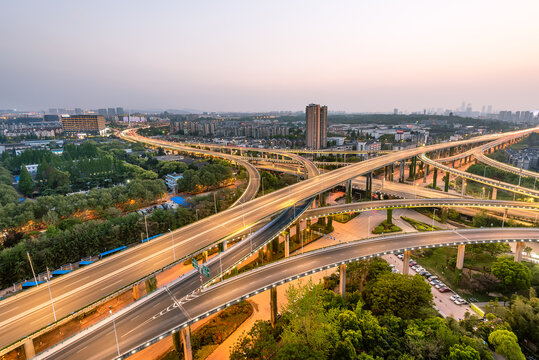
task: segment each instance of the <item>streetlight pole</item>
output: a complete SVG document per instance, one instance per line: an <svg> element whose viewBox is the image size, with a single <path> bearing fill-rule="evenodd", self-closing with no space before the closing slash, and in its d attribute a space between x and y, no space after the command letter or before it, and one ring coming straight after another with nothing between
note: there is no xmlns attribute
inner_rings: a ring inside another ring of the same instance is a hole
<svg viewBox="0 0 539 360"><path fill-rule="evenodd" d="M111 308L110 310L110 306L109 309L109 313L110 313L112 317L113 325L115 336L117 351L119 357L121 355L120 352L119 346L117 333L115 324L115 320Z"/></svg>
<svg viewBox="0 0 539 360"><path fill-rule="evenodd" d="M173 256L173 260L176 261L175 252L175 247L173 233L170 228L168 229L171 234L172 240L172 244Z"/></svg>
<svg viewBox="0 0 539 360"><path fill-rule="evenodd" d="M37 287L39 286L37 280L33 266L29 252L27 250L27 256L30 264L34 279L36 286Z"/></svg>
<svg viewBox="0 0 539 360"><path fill-rule="evenodd" d="M45 277L45 278L47 282L50 298L52 309L55 323L57 321L52 295L50 287L49 278L50 278L49 271L48 267L47 266L47 277Z"/></svg>
<svg viewBox="0 0 539 360"><path fill-rule="evenodd" d="M147 239L149 238L148 227L147 223L146 214L144 214L145 227L146 231Z"/></svg>

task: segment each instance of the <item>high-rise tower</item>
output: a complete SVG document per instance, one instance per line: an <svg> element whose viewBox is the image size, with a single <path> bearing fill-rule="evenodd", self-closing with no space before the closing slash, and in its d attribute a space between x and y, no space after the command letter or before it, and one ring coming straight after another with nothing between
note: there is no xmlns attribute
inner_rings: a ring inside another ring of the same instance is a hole
<svg viewBox="0 0 539 360"><path fill-rule="evenodd" d="M327 106L321 106L317 104L309 104L306 108L306 142L308 147L312 149L318 149L325 148L327 143Z"/></svg>

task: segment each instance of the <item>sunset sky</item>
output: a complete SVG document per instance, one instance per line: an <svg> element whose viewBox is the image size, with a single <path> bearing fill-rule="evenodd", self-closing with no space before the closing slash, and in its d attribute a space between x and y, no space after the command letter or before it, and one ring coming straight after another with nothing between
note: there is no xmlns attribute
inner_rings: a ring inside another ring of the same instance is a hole
<svg viewBox="0 0 539 360"><path fill-rule="evenodd" d="M457 108L464 100L477 109L489 104L498 110L539 110L539 0L396 1L364 0L342 1L209 1L83 1L30 0L25 1L3 1L0 8L0 108L45 109L52 107L77 107L92 108L114 106L141 109L196 109L204 111L244 111L301 110L310 102L326 104L332 110L355 112L392 112L394 107L409 111L431 108Z"/></svg>

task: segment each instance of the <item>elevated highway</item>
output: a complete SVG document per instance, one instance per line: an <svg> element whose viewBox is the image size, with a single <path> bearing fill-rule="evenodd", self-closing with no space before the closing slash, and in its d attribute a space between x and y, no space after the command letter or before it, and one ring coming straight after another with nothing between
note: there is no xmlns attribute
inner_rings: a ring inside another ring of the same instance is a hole
<svg viewBox="0 0 539 360"><path fill-rule="evenodd" d="M486 156L482 150L474 151L473 156L479 161L485 164L502 170L508 172L521 176L530 177L535 179L539 179L539 173L531 171L524 169L520 169L509 164L503 163Z"/></svg>
<svg viewBox="0 0 539 360"><path fill-rule="evenodd" d="M181 290L178 286L182 279L179 279L166 288L157 291L115 314L114 319L118 336L121 360L177 331L221 310L225 307L292 280L347 263L385 254L428 247L435 247L494 242L539 242L539 233L535 229L521 228L474 229L443 231L437 231L435 236L428 232L386 236L336 245L295 256L244 273L209 287L189 299L183 299L177 295ZM37 359L65 359L82 358L89 359L104 359L117 357L112 318L109 318L37 356Z"/></svg>
<svg viewBox="0 0 539 360"><path fill-rule="evenodd" d="M430 159L424 154L420 154L419 159L423 162L429 165L450 173L461 177L467 179L500 189L509 191L535 198L539 198L539 190L536 190L527 188L496 180L473 174L444 165L436 161Z"/></svg>
<svg viewBox="0 0 539 360"><path fill-rule="evenodd" d="M58 317L65 315L99 299L107 294L126 286L174 261L173 255L175 252L178 261L202 250L216 245L222 239L232 233L238 232L261 219L268 217L348 180L382 167L423 153L460 145L491 141L500 135L496 134L469 139L459 142L446 143L400 151L377 157L323 174L247 202L184 227L157 239L112 256L89 267L69 274L51 283L51 289L56 301L64 301L63 313L57 313ZM29 291L17 297L0 302L0 344L5 345L24 336L35 329L52 322L52 316L49 309L49 296L43 286ZM188 148L180 144L170 143L141 137L125 133L123 137L133 141L138 141L154 146L161 146L171 150L188 151L209 156L216 156L213 152ZM528 129L506 134L506 138L517 137L536 129ZM313 163L311 172L318 171ZM173 235L175 242L171 244Z"/></svg>

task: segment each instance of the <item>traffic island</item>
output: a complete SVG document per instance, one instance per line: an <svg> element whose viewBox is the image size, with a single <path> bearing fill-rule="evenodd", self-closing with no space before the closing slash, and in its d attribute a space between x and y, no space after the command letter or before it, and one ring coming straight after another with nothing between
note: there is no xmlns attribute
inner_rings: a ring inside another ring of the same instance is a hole
<svg viewBox="0 0 539 360"><path fill-rule="evenodd" d="M379 225L372 229L372 233L375 234L383 234L397 232L401 231L403 230L399 227L391 223L388 223L386 218L386 220L382 221Z"/></svg>

